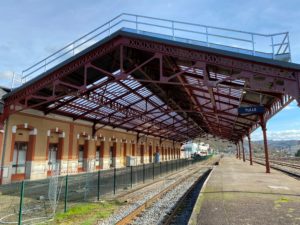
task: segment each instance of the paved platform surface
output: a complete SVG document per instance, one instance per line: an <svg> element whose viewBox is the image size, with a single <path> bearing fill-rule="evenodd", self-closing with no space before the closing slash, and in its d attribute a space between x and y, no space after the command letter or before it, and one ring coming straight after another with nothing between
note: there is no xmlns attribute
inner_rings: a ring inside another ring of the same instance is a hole
<svg viewBox="0 0 300 225"><path fill-rule="evenodd" d="M204 225L270 225L275 225L279 224L286 225L300 225L300 181L282 173L271 169L271 174L266 174L264 166L255 164L251 167L248 161L244 162L232 157L225 157L220 161L220 165L214 169L204 189L197 202L198 214L195 215L197 222L193 224Z"/></svg>

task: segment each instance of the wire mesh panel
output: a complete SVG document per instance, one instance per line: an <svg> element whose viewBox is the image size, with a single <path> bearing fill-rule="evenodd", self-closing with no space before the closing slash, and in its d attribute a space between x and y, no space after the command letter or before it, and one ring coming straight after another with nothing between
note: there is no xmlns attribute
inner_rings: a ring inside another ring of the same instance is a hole
<svg viewBox="0 0 300 225"><path fill-rule="evenodd" d="M130 179L131 181L130 174L130 167L122 168L116 170L116 190L125 190L129 188L130 186Z"/></svg>
<svg viewBox="0 0 300 225"><path fill-rule="evenodd" d="M23 192L24 194L22 208L22 222L24 223L35 222L39 222L53 217L56 211L57 206L58 202L58 198L61 192L61 188L60 183L57 177L55 178L51 178L43 180L31 181L24 181L24 187Z"/></svg>
<svg viewBox="0 0 300 225"><path fill-rule="evenodd" d="M166 173L166 162L161 162L161 176L164 176Z"/></svg>
<svg viewBox="0 0 300 225"><path fill-rule="evenodd" d="M87 173L81 173L83 174L73 175L69 176L68 187L68 202L84 202L88 200L90 181L90 175Z"/></svg>
<svg viewBox="0 0 300 225"><path fill-rule="evenodd" d="M164 162L166 163L166 173L167 175L170 171L170 162L168 161Z"/></svg>
<svg viewBox="0 0 300 225"><path fill-rule="evenodd" d="M151 179L152 181L152 164L146 164L144 165L145 171L145 182L149 181Z"/></svg>
<svg viewBox="0 0 300 225"><path fill-rule="evenodd" d="M109 195L109 194L113 194L114 190L114 170L103 170L102 172L101 170L100 183L100 196Z"/></svg>
<svg viewBox="0 0 300 225"><path fill-rule="evenodd" d="M178 162L178 169L181 170L182 168L182 159L179 159Z"/></svg>
<svg viewBox="0 0 300 225"><path fill-rule="evenodd" d="M160 175L160 163L155 163L154 166L154 179L158 178Z"/></svg>
<svg viewBox="0 0 300 225"><path fill-rule="evenodd" d="M98 174L97 172L93 172L91 173L87 173L86 177L85 196L85 201L93 201L97 200L98 181Z"/></svg>
<svg viewBox="0 0 300 225"><path fill-rule="evenodd" d="M2 223L17 222L18 220L19 205L20 199L20 191L21 183L17 183L2 185L0 185L0 224Z"/></svg>
<svg viewBox="0 0 300 225"><path fill-rule="evenodd" d="M174 164L175 166L174 161L173 159L171 162L170 160L170 172L171 172L175 171L175 167Z"/></svg>
<svg viewBox="0 0 300 225"><path fill-rule="evenodd" d="M135 184L142 183L143 181L143 165L140 165L133 168L133 183Z"/></svg>

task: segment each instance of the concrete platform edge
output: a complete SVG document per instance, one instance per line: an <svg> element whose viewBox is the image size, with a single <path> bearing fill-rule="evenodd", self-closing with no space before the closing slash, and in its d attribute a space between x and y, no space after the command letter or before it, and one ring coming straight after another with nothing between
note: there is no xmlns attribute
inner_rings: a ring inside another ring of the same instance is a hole
<svg viewBox="0 0 300 225"><path fill-rule="evenodd" d="M215 166L214 165L210 173L202 187L200 191L200 193L197 199L191 215L189 220L188 225L197 225L197 219L200 212L203 198L202 199L203 194L202 193L204 190L207 184L207 183L211 176L214 171Z"/></svg>

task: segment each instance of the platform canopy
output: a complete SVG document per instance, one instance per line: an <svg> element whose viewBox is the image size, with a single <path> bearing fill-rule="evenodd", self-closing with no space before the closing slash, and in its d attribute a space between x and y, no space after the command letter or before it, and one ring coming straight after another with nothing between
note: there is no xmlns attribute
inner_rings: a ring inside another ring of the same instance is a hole
<svg viewBox="0 0 300 225"><path fill-rule="evenodd" d="M92 45L51 68L46 68L42 62L30 68L33 72L46 70L18 87L4 97L5 105L2 123L10 114L26 109L38 109L46 114L53 113L70 117L76 120L85 120L94 123L94 131L109 126L181 142L210 134L231 141L235 143L254 129L258 127L260 122L258 114L238 114L238 107L250 107L263 106L265 110L262 117L266 120L270 118L293 100L299 100L300 90L299 65L270 58L236 52L208 46L185 42L163 35L159 35L126 28L122 28L110 33L108 37L103 38ZM54 60L47 58L46 66Z"/></svg>

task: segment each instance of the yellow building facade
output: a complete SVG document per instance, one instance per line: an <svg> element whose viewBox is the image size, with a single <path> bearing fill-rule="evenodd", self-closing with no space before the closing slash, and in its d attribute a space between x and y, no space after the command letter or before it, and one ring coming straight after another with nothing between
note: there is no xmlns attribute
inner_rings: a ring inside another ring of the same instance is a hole
<svg viewBox="0 0 300 225"><path fill-rule="evenodd" d="M121 129L106 127L96 127L97 131L93 133L93 124L86 121L74 121L70 118L53 114L45 116L42 112L34 110L28 110L11 115L6 122L4 128L0 133L0 158L3 162L2 169L1 184L27 179L43 179L54 174L62 175L69 174L74 174L84 172L92 172L101 169L119 168L130 165L137 165L145 163L153 163L155 159L155 154L160 154L160 161L172 160L180 158L180 143L169 140L162 140L156 137L139 135L135 132L126 131Z"/></svg>

